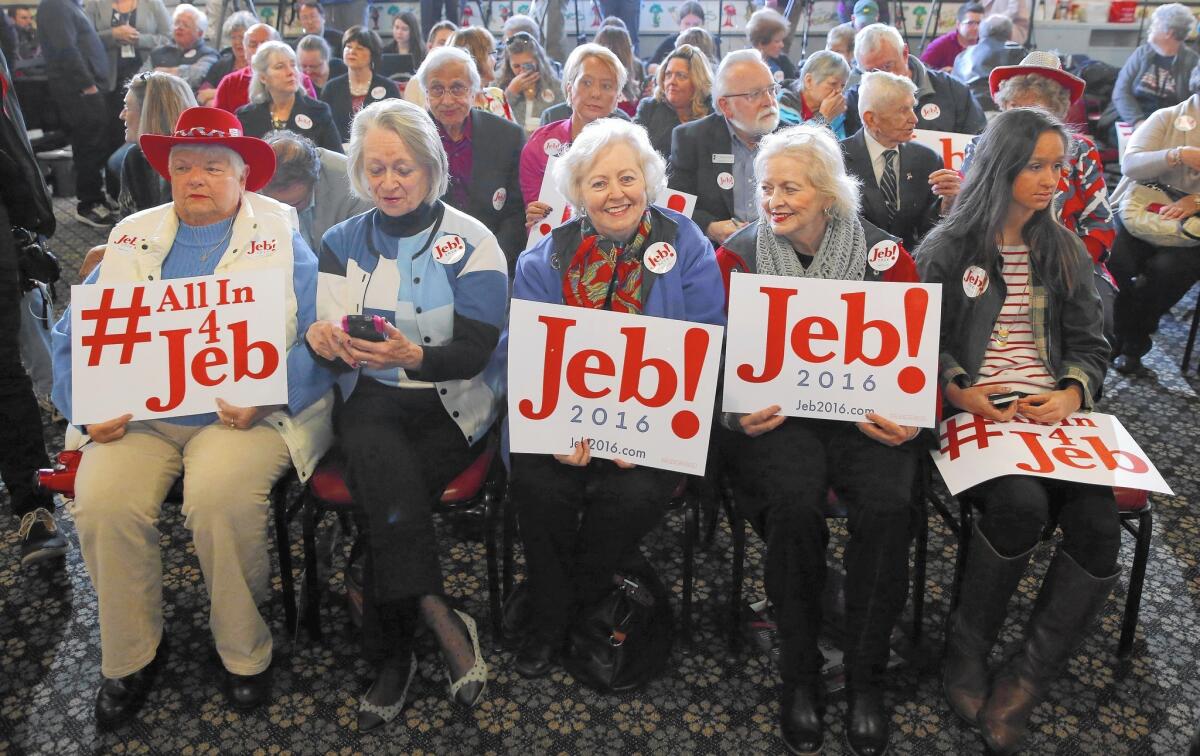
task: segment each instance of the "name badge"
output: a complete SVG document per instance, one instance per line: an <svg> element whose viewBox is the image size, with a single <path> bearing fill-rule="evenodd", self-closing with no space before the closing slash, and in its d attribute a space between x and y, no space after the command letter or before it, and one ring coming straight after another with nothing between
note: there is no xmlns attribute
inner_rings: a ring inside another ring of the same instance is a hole
<svg viewBox="0 0 1200 756"><path fill-rule="evenodd" d="M711 157L711 162L715 164L733 164L734 158L732 154L713 153Z"/></svg>
<svg viewBox="0 0 1200 756"><path fill-rule="evenodd" d="M294 119L297 127L306 130L312 128L313 122L306 114L298 114Z"/></svg>
<svg viewBox="0 0 1200 756"><path fill-rule="evenodd" d="M445 265L453 264L461 260L465 252L465 243L461 236L455 235L447 235L439 239L433 246L433 255L437 263Z"/></svg>
<svg viewBox="0 0 1200 756"><path fill-rule="evenodd" d="M133 47L129 45L122 45L120 49L120 57L126 59L130 59L135 57L135 51Z"/></svg>
<svg viewBox="0 0 1200 756"><path fill-rule="evenodd" d="M197 53L197 50L193 48L183 53L183 57L189 59L196 57Z"/></svg>

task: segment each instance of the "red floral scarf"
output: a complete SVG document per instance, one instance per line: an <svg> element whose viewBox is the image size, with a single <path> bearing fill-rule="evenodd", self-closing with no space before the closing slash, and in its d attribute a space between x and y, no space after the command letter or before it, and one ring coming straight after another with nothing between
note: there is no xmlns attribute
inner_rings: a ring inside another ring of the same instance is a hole
<svg viewBox="0 0 1200 756"><path fill-rule="evenodd" d="M564 304L572 306L639 314L642 310L642 268L641 251L651 231L650 213L647 209L632 240L622 247L600 236L585 218L583 225L583 241L570 260L563 283Z"/></svg>

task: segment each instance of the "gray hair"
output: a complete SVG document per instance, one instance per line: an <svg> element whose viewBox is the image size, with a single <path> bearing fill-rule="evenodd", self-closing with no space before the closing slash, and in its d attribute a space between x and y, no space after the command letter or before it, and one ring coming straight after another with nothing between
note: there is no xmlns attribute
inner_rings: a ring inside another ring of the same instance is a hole
<svg viewBox="0 0 1200 756"><path fill-rule="evenodd" d="M274 130L266 134L263 138L272 148L276 157L276 169L269 183L260 192L270 195L271 190L278 190L301 183L310 186L314 185L320 176L320 154L315 144L308 138L288 130Z"/></svg>
<svg viewBox="0 0 1200 756"><path fill-rule="evenodd" d="M177 5L172 14L172 22L181 15L190 14L193 18L198 31L202 34L206 32L208 27L208 20L206 15L193 5L186 3L181 3Z"/></svg>
<svg viewBox="0 0 1200 756"><path fill-rule="evenodd" d="M585 43L574 48L563 67L562 85L564 96L570 101L570 89L582 72L584 62L591 57L599 59L613 70L617 79L617 93L623 91L628 79L628 73L624 66L612 51L600 45L593 43Z"/></svg>
<svg viewBox="0 0 1200 756"><path fill-rule="evenodd" d="M714 77L713 86L713 102L726 95L728 82L732 69L738 66L746 64L753 64L761 67L769 71L769 68L763 59L761 54L756 48L745 48L728 53L721 61Z"/></svg>
<svg viewBox="0 0 1200 756"><path fill-rule="evenodd" d="M463 65L467 70L473 94L478 93L482 87L481 78L474 59L466 49L451 45L445 45L429 51L415 75L420 85L422 92L427 96L429 81L435 71L450 63L457 63Z"/></svg>
<svg viewBox="0 0 1200 756"><path fill-rule="evenodd" d="M248 169L244 160L240 154L231 148L219 144L201 143L196 145L182 144L177 144L170 149L168 156L168 166L172 158L177 151L184 151L203 154L209 158L220 157L228 161L235 171L245 178L248 174Z"/></svg>
<svg viewBox="0 0 1200 756"><path fill-rule="evenodd" d="M249 87L249 100L253 103L262 103L270 101L270 94L264 80L271 63L271 59L277 54L286 56L294 65L296 61L296 54L288 45L279 41L266 41L261 44L256 51L250 63L252 71L252 77ZM303 91L303 77L296 75L296 92Z"/></svg>
<svg viewBox="0 0 1200 756"><path fill-rule="evenodd" d="M309 34L301 38L296 47L297 53L304 51L316 51L320 52L323 61L328 62L332 56L332 51L328 43L321 36Z"/></svg>
<svg viewBox="0 0 1200 756"><path fill-rule="evenodd" d="M1179 3L1169 3L1158 7L1151 16L1150 25L1151 30L1157 30L1169 32L1176 40L1185 41L1196 24L1196 20L1187 7Z"/></svg>
<svg viewBox="0 0 1200 756"><path fill-rule="evenodd" d="M1026 74L1009 78L1001 83L995 95L994 100L1001 110L1008 110L1013 101L1024 96L1033 96L1037 103L1059 119L1064 119L1070 107L1070 95L1066 88L1045 76L1037 74Z"/></svg>
<svg viewBox="0 0 1200 756"><path fill-rule="evenodd" d="M844 23L831 28L827 34L827 50L830 45L839 44L845 44L852 53L855 47L855 38L856 34L852 23Z"/></svg>
<svg viewBox="0 0 1200 756"><path fill-rule="evenodd" d="M581 185L587 172L604 151L617 144L625 144L633 150L639 168L642 172L645 180L648 203L653 203L666 188L666 165L664 159L652 147L645 129L634 123L614 118L602 118L586 126L575 139L565 154L559 158L555 166L553 179L558 189L569 202L582 214L584 205Z"/></svg>
<svg viewBox="0 0 1200 756"><path fill-rule="evenodd" d="M886 44L891 45L897 52L902 53L905 48L905 42L899 31L892 26L880 23L869 24L858 32L855 37L854 50L855 60L860 61L865 57L874 53Z"/></svg>
<svg viewBox="0 0 1200 756"><path fill-rule="evenodd" d="M1014 24L1008 16L997 14L986 17L981 23L979 32L981 38L993 39L1005 42L1011 41L1014 29Z"/></svg>
<svg viewBox="0 0 1200 756"><path fill-rule="evenodd" d="M254 25L259 23L259 19L252 13L248 11L238 11L230 16L224 23L222 30L224 37L232 37L233 32L239 30L244 31Z"/></svg>
<svg viewBox="0 0 1200 756"><path fill-rule="evenodd" d="M436 202L448 189L449 164L438 130L431 117L425 110L406 100L391 98L373 103L362 109L352 120L350 141L347 152L350 183L354 194L367 201L375 202L365 177L364 143L367 132L374 128L387 129L399 137L419 164L427 170L430 186L423 201L427 205Z"/></svg>
<svg viewBox="0 0 1200 756"><path fill-rule="evenodd" d="M835 52L825 50L821 50L810 55L804 63L799 75L797 87L798 91L803 91L804 81L807 76L811 75L814 83L818 84L832 77L838 77L844 85L851 73L849 65L841 55Z"/></svg>
<svg viewBox="0 0 1200 756"><path fill-rule="evenodd" d="M540 44L542 40L542 35L541 28L533 18L524 14L514 14L505 21L502 28L502 38L506 39L516 33L522 31L529 33Z"/></svg>
<svg viewBox="0 0 1200 756"><path fill-rule="evenodd" d="M879 112L883 109L895 104L906 96L915 96L917 89L909 77L882 71L864 73L859 87L858 109L861 120L867 112Z"/></svg>
<svg viewBox="0 0 1200 756"><path fill-rule="evenodd" d="M794 157L805 168L804 177L818 193L832 201L831 214L843 220L856 218L860 205L860 181L846 172L842 153L837 139L827 127L813 124L800 124L767 135L760 141L754 161L754 172L760 183L756 191L761 198L761 181L768 161L776 157Z"/></svg>

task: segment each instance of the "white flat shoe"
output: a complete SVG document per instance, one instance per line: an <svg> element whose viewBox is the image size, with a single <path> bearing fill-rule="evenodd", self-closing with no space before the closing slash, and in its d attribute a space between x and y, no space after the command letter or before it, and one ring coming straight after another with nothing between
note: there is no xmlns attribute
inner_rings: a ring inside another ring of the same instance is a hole
<svg viewBox="0 0 1200 756"><path fill-rule="evenodd" d="M472 617L462 611L454 610L466 627L471 640L475 660L473 666L456 681L451 678L449 669L447 673L450 696L459 703L469 708L474 707L482 697L487 688L488 668L480 649L476 623ZM462 698L458 694L461 689L471 683L482 683L475 695L469 700Z"/></svg>
<svg viewBox="0 0 1200 756"><path fill-rule="evenodd" d="M405 707L410 687L417 670L417 660L414 652L410 659L408 674L404 686L398 699L392 704L385 706L370 703L367 699L369 692L360 699L358 710L357 722L359 732L368 732L384 725L394 720Z"/></svg>

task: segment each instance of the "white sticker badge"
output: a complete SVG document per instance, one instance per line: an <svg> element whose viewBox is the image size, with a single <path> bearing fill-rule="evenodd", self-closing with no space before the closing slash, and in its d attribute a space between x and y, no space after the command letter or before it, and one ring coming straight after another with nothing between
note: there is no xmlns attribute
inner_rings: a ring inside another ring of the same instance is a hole
<svg viewBox="0 0 1200 756"><path fill-rule="evenodd" d="M659 242L650 246L646 251L643 258L645 266L654 273L661 275L670 271L674 266L677 260L677 253L671 245L665 242Z"/></svg>
<svg viewBox="0 0 1200 756"><path fill-rule="evenodd" d="M988 273L982 268L978 266L970 266L965 272L962 281L963 290L967 297L973 299L978 297L987 290L989 283Z"/></svg>
<svg viewBox="0 0 1200 756"><path fill-rule="evenodd" d="M721 189L728 190L733 188L735 180L731 173L727 172L720 172L717 177L717 184Z"/></svg>
<svg viewBox="0 0 1200 756"><path fill-rule="evenodd" d="M881 272L891 269L899 259L900 254L899 243L885 239L873 245L868 253L868 263L873 270Z"/></svg>
<svg viewBox="0 0 1200 756"><path fill-rule="evenodd" d="M433 256L438 263L445 265L453 264L461 260L465 253L465 243L462 237L457 235L447 235L438 239L433 246Z"/></svg>
<svg viewBox="0 0 1200 756"><path fill-rule="evenodd" d="M784 74L782 70L776 70L773 75L773 78L778 82L782 82L784 79Z"/></svg>
<svg viewBox="0 0 1200 756"><path fill-rule="evenodd" d="M194 58L197 54L197 49L193 48L183 53L183 57L189 59Z"/></svg>
<svg viewBox="0 0 1200 756"><path fill-rule="evenodd" d="M541 97L542 101L548 104L553 103L555 98L554 92L549 89L544 89L541 93Z"/></svg>
<svg viewBox="0 0 1200 756"><path fill-rule="evenodd" d="M310 117L304 114L298 114L295 118L295 123L299 128L307 130L313 128L313 122Z"/></svg>
<svg viewBox="0 0 1200 756"><path fill-rule="evenodd" d="M941 115L940 107L935 103L927 103L921 107L920 114L923 119L929 121L937 119Z"/></svg>
<svg viewBox="0 0 1200 756"><path fill-rule="evenodd" d="M1196 122L1195 118L1186 114L1184 114L1177 117L1174 121L1174 128L1179 131L1187 132L1193 130L1196 126Z"/></svg>
<svg viewBox="0 0 1200 756"><path fill-rule="evenodd" d="M507 198L507 193L505 187L500 187L494 193L492 199L492 203L494 210L499 211L503 208Z"/></svg>
<svg viewBox="0 0 1200 756"><path fill-rule="evenodd" d="M386 89L381 85L373 88L370 93L372 98L377 100L385 98L386 93Z"/></svg>
<svg viewBox="0 0 1200 756"><path fill-rule="evenodd" d="M550 157L557 156L562 147L561 141L556 138L549 138L544 142L543 149L546 156Z"/></svg>

